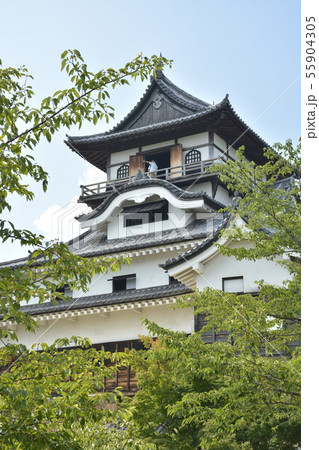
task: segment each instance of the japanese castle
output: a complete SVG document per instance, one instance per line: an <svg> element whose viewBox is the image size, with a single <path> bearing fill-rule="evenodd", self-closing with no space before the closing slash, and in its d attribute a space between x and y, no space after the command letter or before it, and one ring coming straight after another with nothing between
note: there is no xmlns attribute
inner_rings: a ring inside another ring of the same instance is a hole
<svg viewBox="0 0 319 450"><path fill-rule="evenodd" d="M24 344L30 345L47 329L41 340L51 343L58 337L87 336L95 347L113 351L143 347L138 335L148 334L141 320L147 318L166 328L187 333L198 330L204 325L204 317L194 314L193 308L173 309L178 297L208 286L229 292L251 293L258 291L255 281L262 278L268 282L279 284L288 276L285 270L271 261L238 261L233 258L222 256L214 244L233 245L225 239L219 238L220 230L229 225L228 216L218 211L225 206L232 204L234 193L228 191L211 169L216 163L236 158L235 152L240 146L245 145L245 156L259 164L264 163L263 148L268 145L245 124L233 108L227 94L221 102L212 105L194 97L172 83L162 72L158 71L140 100L121 122L108 132L87 136L68 136L66 143L70 149L107 174L104 182L82 186L79 201L93 208L90 213L77 217L84 232L69 244L74 253L86 257L108 256L118 258L124 255L132 260L129 265L123 265L119 271L95 276L88 292L71 291L72 302L32 304L23 307L39 324L36 335L16 326L16 333ZM106 387L110 388L119 383L128 394L134 392L136 385L133 372L125 367ZM227 339L223 334L205 333L206 342ZM157 172L147 172L150 160L156 161Z"/></svg>

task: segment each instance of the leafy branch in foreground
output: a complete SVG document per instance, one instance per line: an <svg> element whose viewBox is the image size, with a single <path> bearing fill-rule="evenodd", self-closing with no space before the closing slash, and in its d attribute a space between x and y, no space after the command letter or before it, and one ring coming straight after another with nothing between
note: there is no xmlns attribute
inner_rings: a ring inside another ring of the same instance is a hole
<svg viewBox="0 0 319 450"><path fill-rule="evenodd" d="M0 329L0 338L17 339L15 325L19 324L30 331L34 331L36 324L32 317L20 307L32 301L40 304L46 301L50 301L54 303L58 300L72 300L60 290L66 286L71 290L85 292L95 277L109 271L116 271L124 264L129 264L129 259L124 257L114 258L104 257L86 258L80 257L71 252L67 244L61 243L56 243L49 246L44 250L37 250L30 254L29 259L16 266L0 267L0 309L3 321L7 321L7 326Z"/></svg>
<svg viewBox="0 0 319 450"><path fill-rule="evenodd" d="M69 50L62 53L61 58L61 70L65 71L72 85L69 89L57 91L53 95L43 99L39 108L30 106L34 93L30 84L32 77L24 66L17 68L3 68L0 60L0 178L1 182L0 193L0 214L6 209L10 210L11 206L8 200L8 193L15 193L29 201L35 196L24 181L26 176L31 177L34 181L42 183L43 191L47 188L48 174L41 166L35 163L34 157L26 152L35 148L43 136L50 142L53 135L63 127L69 128L74 125L80 128L85 120L95 124L103 119L107 122L114 116L113 107L107 102L110 95L110 89L114 89L120 85L129 84L129 79L138 79L145 80L151 75L156 75L156 70L172 63L164 57L154 55L150 57L139 55L123 67L117 70L111 68L103 69L96 73L90 72L78 50ZM14 225L0 219L1 239L20 239L21 244L26 245L38 244L42 240L23 230L16 231Z"/></svg>
<svg viewBox="0 0 319 450"><path fill-rule="evenodd" d="M155 55L147 57L141 54L118 70L107 68L94 73L90 71L78 50L65 50L61 56L61 70L66 72L72 87L60 90L42 100L39 108L29 106L35 94L30 84L32 77L24 66L17 68L3 68L0 60L0 215L6 210L11 210L9 195L14 193L30 201L35 197L29 187L28 178L41 183L44 191L47 189L48 175L29 152L35 148L43 137L50 141L52 136L63 127L77 126L81 127L84 121L95 122L103 119L107 121L113 116L113 107L109 104L110 90L118 87L138 78L145 81L150 75L156 75L156 70L172 63L164 57ZM43 237L30 231L17 229L14 223L0 218L0 243L8 240L17 241L24 246L30 246L35 248L28 261L14 267L0 266L0 313L5 319L10 318L12 322L24 323L28 329L32 329L32 321L20 312L21 301L28 303L32 298L41 302L50 298L54 300L54 291L67 283L71 288L84 290L94 275L110 269L115 271L119 264L103 258L89 260L75 256L65 244L46 244Z"/></svg>
<svg viewBox="0 0 319 450"><path fill-rule="evenodd" d="M22 345L9 345L0 351L0 365L2 369L0 389L0 440L3 448L45 448L77 449L84 448L77 442L77 430L73 428L73 423L77 424L78 429L82 429L89 424L100 423L111 423L121 417L123 421L125 416L115 408L104 408L103 404L116 404L118 399L121 395L120 391L96 395L98 391L103 391L103 383L104 377L113 377L118 366L128 363L128 354L116 353L116 365L109 367L108 361L114 361L114 356L107 352L97 350L91 347L91 342L87 339L73 337L69 339L58 339L52 345L40 344L31 350ZM73 345L80 348L66 348Z"/></svg>
<svg viewBox="0 0 319 450"><path fill-rule="evenodd" d="M95 423L101 428L113 417L122 417L120 412L99 408L100 396L94 395L99 388L104 377L112 376L114 369L107 368L104 364L108 354L87 347L91 345L87 340L75 339L62 339L50 346L44 345L32 350L11 342L18 338L19 330L35 331L36 324L32 317L24 313L23 306L28 303L70 299L59 290L66 285L73 290L86 291L95 277L128 262L127 258L82 258L72 253L66 243L46 243L43 237L28 230L17 228L14 223L0 217L0 243L10 240L35 249L28 257L19 261L0 264L0 314L7 327L0 329L1 344L0 353L1 381L0 390L0 440L3 448L48 448L75 449L84 448L77 438L78 430ZM17 68L4 68L0 59L0 214L11 210L10 195L16 194L27 201L32 201L35 196L29 186L30 179L41 184L46 192L49 174L37 163L31 153L44 137L49 143L54 135L63 127L80 126L86 121L96 124L99 119L108 122L113 115L113 108L108 101L111 90L138 78L144 80L172 62L163 57L139 55L119 69L103 69L96 73L89 71L79 51L66 50L61 56L61 70L67 74L71 86L45 98L37 108L30 105L35 93L31 85L32 77L24 66ZM115 395L104 395L106 402L110 402ZM69 346L81 348L64 349Z"/></svg>
<svg viewBox="0 0 319 450"><path fill-rule="evenodd" d="M233 450L292 449L300 444L300 362L301 295L300 282L301 250L300 245L300 143L295 149L288 140L284 145L276 144L276 151L266 150L267 162L263 167L245 159L244 150L240 150L235 161L228 160L225 164L214 165L212 169L230 191L237 192L234 204L227 209L230 216L229 227L222 231L221 236L229 241L229 245L217 245L220 253L235 260L270 261L278 265L287 278L276 286L257 279L255 292L242 294L228 293L210 287L194 293L190 300L180 302L180 307L194 307L196 314L204 315L207 325L199 332L189 336L162 328L145 320L149 333L158 340L144 339L149 345L148 351L134 354L135 368L140 389L132 401L132 422L134 435L155 444L162 449L186 449ZM203 343L206 332L216 337L212 344Z"/></svg>

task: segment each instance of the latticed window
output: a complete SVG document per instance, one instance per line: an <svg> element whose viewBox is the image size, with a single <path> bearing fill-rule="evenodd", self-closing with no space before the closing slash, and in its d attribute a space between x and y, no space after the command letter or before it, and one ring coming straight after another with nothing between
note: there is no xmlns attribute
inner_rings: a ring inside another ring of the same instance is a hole
<svg viewBox="0 0 319 450"><path fill-rule="evenodd" d="M124 178L129 176L129 165L127 164L123 164L125 165L120 166L118 170L117 171L117 178Z"/></svg>
<svg viewBox="0 0 319 450"><path fill-rule="evenodd" d="M185 164L193 163L202 161L201 160L201 154L199 150L193 149L186 154L185 159Z"/></svg>

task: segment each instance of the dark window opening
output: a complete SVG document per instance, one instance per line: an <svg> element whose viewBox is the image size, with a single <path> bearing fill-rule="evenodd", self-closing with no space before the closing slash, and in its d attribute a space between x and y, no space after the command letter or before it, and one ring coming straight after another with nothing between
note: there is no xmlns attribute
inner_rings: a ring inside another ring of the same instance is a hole
<svg viewBox="0 0 319 450"><path fill-rule="evenodd" d="M245 291L244 290L243 276L239 276L235 277L230 277L222 278L222 288L224 292L234 293L241 294Z"/></svg>
<svg viewBox="0 0 319 450"><path fill-rule="evenodd" d="M208 325L209 320L209 316L203 313L195 314L195 321L194 326L195 332L201 332L202 338L205 343L210 344L217 342L225 342L229 341L228 336L229 338L229 333L225 331L221 330L216 330L213 326L212 328L208 327L209 328L204 331L201 330Z"/></svg>
<svg viewBox="0 0 319 450"><path fill-rule="evenodd" d="M137 225L141 225L147 223L151 223L168 220L168 203L165 199L164 201L150 203L128 207L123 209L124 223L124 227L129 227Z"/></svg>
<svg viewBox="0 0 319 450"><path fill-rule="evenodd" d="M124 227L130 227L134 226L141 225L146 222L145 218L143 214L125 214L124 217Z"/></svg>
<svg viewBox="0 0 319 450"><path fill-rule="evenodd" d="M143 159L146 161L150 161L154 160L156 163L158 167L156 178L165 178L165 171L159 169L163 169L171 167L170 166L170 151L165 151L158 153L154 153L143 155ZM148 164L145 164L145 172L148 173Z"/></svg>
<svg viewBox="0 0 319 450"><path fill-rule="evenodd" d="M57 287L53 293L55 293L54 298L55 296L56 300L64 300L65 298L65 296L69 296L71 295L71 291L69 285L67 284L63 285L65 286Z"/></svg>
<svg viewBox="0 0 319 450"><path fill-rule="evenodd" d="M120 166L118 170L117 171L117 178L124 178L129 176L129 165L127 164L123 164L125 165Z"/></svg>
<svg viewBox="0 0 319 450"><path fill-rule="evenodd" d="M113 292L129 290L133 290L136 289L136 274L132 274L128 275L115 277L113 277Z"/></svg>
<svg viewBox="0 0 319 450"><path fill-rule="evenodd" d="M180 281L179 281L175 278L171 276L169 276L169 284L180 284Z"/></svg>

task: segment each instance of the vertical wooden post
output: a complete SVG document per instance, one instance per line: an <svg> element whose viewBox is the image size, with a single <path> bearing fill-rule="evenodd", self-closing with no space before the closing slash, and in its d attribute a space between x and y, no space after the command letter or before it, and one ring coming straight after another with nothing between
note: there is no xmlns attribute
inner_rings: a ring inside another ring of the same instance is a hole
<svg viewBox="0 0 319 450"><path fill-rule="evenodd" d="M116 370L115 379L115 387L119 386L118 385L118 370ZM116 343L115 350L117 354L118 351L118 343ZM117 363L117 357L115 360L115 366Z"/></svg>
<svg viewBox="0 0 319 450"><path fill-rule="evenodd" d="M182 145L180 144L174 145L176 146L171 147L170 158L171 174L171 178L176 178L180 176L181 176L181 168L183 163L182 158ZM175 167L175 166L179 166L180 167ZM174 167L176 168L171 168Z"/></svg>
<svg viewBox="0 0 319 450"><path fill-rule="evenodd" d="M103 378L103 393L107 392L106 391L106 389L107 379L105 375ZM101 346L101 351L104 352L105 350L103 343ZM103 359L103 362L105 366L105 359Z"/></svg>
<svg viewBox="0 0 319 450"><path fill-rule="evenodd" d="M131 367L129 364L127 367L127 391L130 392L130 383L131 371Z"/></svg>
<svg viewBox="0 0 319 450"><path fill-rule="evenodd" d="M137 174L138 170L136 169L140 168L141 171L144 172L143 155L133 155L129 157L129 176L132 177L132 176Z"/></svg>

